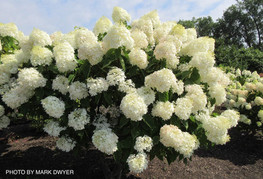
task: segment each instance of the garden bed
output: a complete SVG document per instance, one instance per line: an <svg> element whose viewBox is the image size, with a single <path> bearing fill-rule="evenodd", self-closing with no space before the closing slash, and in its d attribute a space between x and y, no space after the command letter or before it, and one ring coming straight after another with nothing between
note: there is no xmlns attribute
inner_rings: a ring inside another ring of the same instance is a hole
<svg viewBox="0 0 263 179"><path fill-rule="evenodd" d="M47 135L42 133L38 133L27 124L19 124L0 131L0 176L11 178L19 177L26 178L22 175L5 175L6 170L20 169L29 170L70 170L74 170L74 175L68 175L68 177L93 178L104 178L100 163L103 154L97 150L91 145L89 150L82 150L79 157L71 152L67 153L56 149L56 138ZM215 147L211 149L207 150L200 149L196 151L188 165L177 161L170 165L156 158L150 162L147 170L140 174L136 175L129 174L127 178L221 178L249 178L258 179L263 178L263 138L259 136L243 136L233 129L231 132L232 140L225 145ZM112 158L107 158L104 162L109 163L113 162ZM50 175L48 177L63 177L66 175ZM38 175L39 178L46 178L48 175Z"/></svg>

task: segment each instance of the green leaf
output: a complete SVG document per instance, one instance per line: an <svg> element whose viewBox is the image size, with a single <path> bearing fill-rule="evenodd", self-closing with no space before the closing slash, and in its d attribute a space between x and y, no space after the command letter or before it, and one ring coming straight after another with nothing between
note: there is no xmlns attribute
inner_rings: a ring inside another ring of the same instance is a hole
<svg viewBox="0 0 263 179"><path fill-rule="evenodd" d="M84 132L84 131L80 131L77 133L81 140L82 138L83 140Z"/></svg>
<svg viewBox="0 0 263 179"><path fill-rule="evenodd" d="M82 78L85 79L87 79L89 76L91 70L91 66L89 62L88 62L86 59L82 65L81 65L79 73L83 74L82 75Z"/></svg>
<svg viewBox="0 0 263 179"><path fill-rule="evenodd" d="M191 71L189 70L187 71L185 71L177 75L177 76L181 77L182 80L186 79L184 78L189 78L191 73Z"/></svg>
<svg viewBox="0 0 263 179"><path fill-rule="evenodd" d="M188 56L181 56L180 59L180 63L189 63L192 57Z"/></svg>
<svg viewBox="0 0 263 179"><path fill-rule="evenodd" d="M118 142L120 143L118 143L121 148L125 148L128 149L132 148L134 144L133 141L132 136L131 138L130 136L126 138L121 141Z"/></svg>
<svg viewBox="0 0 263 179"><path fill-rule="evenodd" d="M194 84L200 84L200 80L201 78L197 69L198 68L193 68L193 70L191 74L190 79Z"/></svg>
<svg viewBox="0 0 263 179"><path fill-rule="evenodd" d="M180 162L183 158L184 160L184 157L181 153L179 156L179 160Z"/></svg>
<svg viewBox="0 0 263 179"><path fill-rule="evenodd" d="M85 99L81 99L80 102L81 106L85 108L88 108L90 105L89 101L86 97Z"/></svg>
<svg viewBox="0 0 263 179"><path fill-rule="evenodd" d="M44 89L40 88L37 88L35 91L35 95L39 101L43 99L44 95Z"/></svg>
<svg viewBox="0 0 263 179"><path fill-rule="evenodd" d="M166 158L169 165L176 160L179 154L175 151L174 150L173 148L169 148L169 150L167 150L167 157Z"/></svg>
<svg viewBox="0 0 263 179"><path fill-rule="evenodd" d="M195 123L196 121L195 117L191 115L190 118L191 121Z"/></svg>
<svg viewBox="0 0 263 179"><path fill-rule="evenodd" d="M136 139L139 135L140 137L140 129L138 128L132 128L131 131L131 135L133 139Z"/></svg>
<svg viewBox="0 0 263 179"><path fill-rule="evenodd" d="M101 94L99 94L95 96L95 103L98 107L101 97Z"/></svg>
<svg viewBox="0 0 263 179"><path fill-rule="evenodd" d="M48 70L54 72L52 73L58 74L59 73L58 69L56 65L51 64L51 65L48 66Z"/></svg>
<svg viewBox="0 0 263 179"><path fill-rule="evenodd" d="M100 33L99 33L98 37L98 41L102 41L103 39L107 34L107 32L103 33L104 34Z"/></svg>
<svg viewBox="0 0 263 179"><path fill-rule="evenodd" d="M83 65L84 64L86 60L77 60L77 63L81 65Z"/></svg>
<svg viewBox="0 0 263 179"><path fill-rule="evenodd" d="M103 96L108 105L109 105L113 104L112 97L113 96L107 93L109 92L103 92Z"/></svg>
<svg viewBox="0 0 263 179"><path fill-rule="evenodd" d="M68 78L69 83L73 82L75 78L75 75L74 74L70 74Z"/></svg>
<svg viewBox="0 0 263 179"><path fill-rule="evenodd" d="M212 107L216 102L216 99L214 98L210 98L210 101Z"/></svg>
<svg viewBox="0 0 263 179"><path fill-rule="evenodd" d="M156 127L154 120L150 114L145 114L143 117L143 122L152 130L154 130Z"/></svg>
<svg viewBox="0 0 263 179"><path fill-rule="evenodd" d="M181 120L181 122L184 126L186 130L188 129L189 125L187 120Z"/></svg>
<svg viewBox="0 0 263 179"><path fill-rule="evenodd" d="M154 159L155 155L151 150L150 157L150 161Z"/></svg>
<svg viewBox="0 0 263 179"><path fill-rule="evenodd" d="M214 112L210 115L214 117L220 116L219 115L219 114L215 112Z"/></svg>
<svg viewBox="0 0 263 179"><path fill-rule="evenodd" d="M123 58L120 58L120 63L124 72L126 71L126 69L125 62Z"/></svg>
<svg viewBox="0 0 263 179"><path fill-rule="evenodd" d="M119 128L123 128L130 120L125 117L126 116L122 116L120 119L119 126Z"/></svg>
<svg viewBox="0 0 263 179"><path fill-rule="evenodd" d="M102 62L102 69L103 69L109 66L112 62L116 60L115 53L116 49L112 48L113 49L109 49L106 54L105 54L103 59Z"/></svg>
<svg viewBox="0 0 263 179"><path fill-rule="evenodd" d="M158 92L158 100L164 102L168 101L169 99L169 92L165 92L163 93Z"/></svg>
<svg viewBox="0 0 263 179"><path fill-rule="evenodd" d="M181 123L180 119L179 119L174 115L173 115L170 120L170 124L177 126L179 128L181 128Z"/></svg>
<svg viewBox="0 0 263 179"><path fill-rule="evenodd" d="M185 165L187 165L187 161L188 163L187 158L186 159L185 157L183 161Z"/></svg>
<svg viewBox="0 0 263 179"><path fill-rule="evenodd" d="M138 67L134 66L133 66L129 69L127 69L127 78L130 78L137 75L138 73Z"/></svg>
<svg viewBox="0 0 263 179"><path fill-rule="evenodd" d="M115 161L121 161L122 157L122 152L119 148L116 152L114 152L113 156Z"/></svg>
<svg viewBox="0 0 263 179"><path fill-rule="evenodd" d="M160 136L154 136L153 139L153 145L157 145L158 144L160 140Z"/></svg>

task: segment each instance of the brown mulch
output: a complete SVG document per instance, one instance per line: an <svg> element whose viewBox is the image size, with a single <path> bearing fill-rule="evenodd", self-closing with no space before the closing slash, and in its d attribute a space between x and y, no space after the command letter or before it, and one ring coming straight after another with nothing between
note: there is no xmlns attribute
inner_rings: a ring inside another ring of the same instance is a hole
<svg viewBox="0 0 263 179"><path fill-rule="evenodd" d="M89 150L82 150L80 156L76 156L71 152L68 153L57 150L55 146L56 138L48 136L42 133L38 133L27 124L19 124L21 125L12 126L0 131L0 178L26 178L26 175L18 175L6 174L7 170L16 170L20 169L27 170L64 170L66 169L75 171L73 175L49 175L27 176L27 178L48 178L52 177L59 178L80 178L103 179L104 177L100 163L101 153L91 146ZM231 131L232 140L225 145L215 147L208 150L200 149L196 151L191 160L186 166L183 162L176 161L169 166L166 161L161 161L156 158L150 162L147 170L142 173L137 175L129 174L123 178L151 178L155 179L160 178L196 179L203 178L230 178L232 179L239 178L263 179L263 140L262 136L243 136L237 131Z"/></svg>

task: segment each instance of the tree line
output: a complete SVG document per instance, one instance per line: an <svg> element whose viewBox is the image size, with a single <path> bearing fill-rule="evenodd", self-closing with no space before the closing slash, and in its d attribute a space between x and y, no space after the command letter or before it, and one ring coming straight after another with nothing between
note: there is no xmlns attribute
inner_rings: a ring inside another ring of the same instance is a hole
<svg viewBox="0 0 263 179"><path fill-rule="evenodd" d="M222 65L234 67L234 68L247 69L261 73L263 72L263 0L237 0L235 4L231 6L224 12L223 16L215 21L209 16L207 17L196 18L194 17L190 20L181 20L177 23L181 24L187 28L196 28L198 36L208 36L214 38L216 41L216 45L215 54L217 65Z"/></svg>

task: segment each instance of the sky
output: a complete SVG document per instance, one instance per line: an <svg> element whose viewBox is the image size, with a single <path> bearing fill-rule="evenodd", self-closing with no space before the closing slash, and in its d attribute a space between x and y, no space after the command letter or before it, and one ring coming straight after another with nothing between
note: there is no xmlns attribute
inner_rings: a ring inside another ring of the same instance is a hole
<svg viewBox="0 0 263 179"><path fill-rule="evenodd" d="M67 33L73 30L75 26L84 27L92 30L96 22L101 16L105 16L111 19L113 7L118 6L123 8L128 11L134 21L143 15L153 10L157 10L159 14L161 21L177 21L181 19L185 20L189 20L193 17L201 17L210 16L215 20L222 17L224 11L230 6L236 2L235 0L130 0L132 1L124 0L0 0L0 23L7 23L12 22L17 25L19 29L27 35L29 35L34 28L37 28L51 34L56 31L60 31L64 33Z"/></svg>

